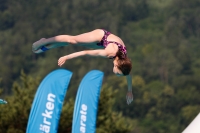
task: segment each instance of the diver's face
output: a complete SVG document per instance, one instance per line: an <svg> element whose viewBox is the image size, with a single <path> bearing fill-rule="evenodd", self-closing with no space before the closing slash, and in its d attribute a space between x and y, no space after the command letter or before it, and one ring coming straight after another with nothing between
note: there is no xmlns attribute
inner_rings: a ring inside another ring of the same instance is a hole
<svg viewBox="0 0 200 133"><path fill-rule="evenodd" d="M123 76L123 74L118 68L118 66L117 59L114 59L113 64L114 65L113 68L113 73L118 76Z"/></svg>

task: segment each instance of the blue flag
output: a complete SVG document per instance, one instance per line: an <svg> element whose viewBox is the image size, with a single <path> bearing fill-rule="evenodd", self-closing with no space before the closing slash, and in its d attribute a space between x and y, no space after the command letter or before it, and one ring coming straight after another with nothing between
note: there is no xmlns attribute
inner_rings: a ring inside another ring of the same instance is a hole
<svg viewBox="0 0 200 133"><path fill-rule="evenodd" d="M82 80L79 87L77 94L76 99L74 110L73 119L72 129L72 133L94 133L96 130L96 121L98 106L99 97L102 84L103 76L104 75L103 72L97 70L93 70L88 73L85 76Z"/></svg>
<svg viewBox="0 0 200 133"><path fill-rule="evenodd" d="M38 90L37 91L33 102L31 111L29 117L26 133L57 133L59 118L60 120L60 115L62 108L63 102L72 74L73 73L69 71L64 69L59 69L52 72L45 77L39 86Z"/></svg>

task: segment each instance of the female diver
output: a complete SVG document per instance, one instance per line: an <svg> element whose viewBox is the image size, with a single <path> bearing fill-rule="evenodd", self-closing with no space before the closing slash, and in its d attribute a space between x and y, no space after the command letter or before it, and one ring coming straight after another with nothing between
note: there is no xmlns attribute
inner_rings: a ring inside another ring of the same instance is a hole
<svg viewBox="0 0 200 133"><path fill-rule="evenodd" d="M86 50L77 52L67 55L60 57L58 61L58 65L61 66L68 60L71 59L81 56L89 55L90 56L96 56L105 57L111 59L113 59L113 65L114 63L113 72L118 76L126 76L128 87L128 91L126 96L127 102L127 104L129 104L133 101L132 86L132 79L130 73L132 66L130 59L127 56L127 51L125 45L121 39L117 36L103 29L96 29L96 30L78 35L73 36L71 35L60 35L53 37L47 39L43 38L33 43L32 47L32 51L35 53L40 53L48 50L54 48L62 46L66 46L70 44L74 45L83 46L95 49L93 50Z"/></svg>

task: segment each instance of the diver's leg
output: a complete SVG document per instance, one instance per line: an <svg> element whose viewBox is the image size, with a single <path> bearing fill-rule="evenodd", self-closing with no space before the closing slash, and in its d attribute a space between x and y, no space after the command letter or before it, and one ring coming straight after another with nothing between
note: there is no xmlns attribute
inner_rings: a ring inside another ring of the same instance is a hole
<svg viewBox="0 0 200 133"><path fill-rule="evenodd" d="M96 30L78 35L74 36L68 35L60 35L53 37L47 39L43 38L38 41L34 43L33 42L32 48L33 52L38 50L39 49L44 47L45 48L50 49L62 46L67 46L69 44L77 44L77 46L84 46L92 48L94 48L94 44L95 46L97 42L101 41L102 38L104 34L104 31L100 29L96 29ZM46 50L41 50L44 51ZM36 51L35 53L37 53Z"/></svg>

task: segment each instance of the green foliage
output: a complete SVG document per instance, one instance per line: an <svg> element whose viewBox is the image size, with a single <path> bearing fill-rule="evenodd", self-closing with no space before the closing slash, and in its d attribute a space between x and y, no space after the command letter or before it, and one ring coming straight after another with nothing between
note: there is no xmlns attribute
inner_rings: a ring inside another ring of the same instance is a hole
<svg viewBox="0 0 200 133"><path fill-rule="evenodd" d="M73 113L74 107L74 100L70 99L65 103L64 104L62 110L62 112L60 118L58 129L58 133L62 133L71 132L72 128Z"/></svg>
<svg viewBox="0 0 200 133"><path fill-rule="evenodd" d="M13 94L10 96L8 96L5 98L8 103L0 106L0 133L24 133L26 128L27 123L30 110L35 92L35 87L36 89L39 82L39 79L30 77L24 74L24 73L22 70L21 77L21 82L15 82L13 85L13 90L12 88Z"/></svg>
<svg viewBox="0 0 200 133"><path fill-rule="evenodd" d="M62 132L71 130L71 118L73 99L75 97L78 85L85 73L92 69L98 69L105 72L105 76L104 80L106 85L105 90L109 92L111 88L119 91L115 93L116 100L107 97L110 105L105 101L105 107L100 103L99 109L103 111L102 107L106 108L111 117L103 118L103 126L98 125L98 132L106 132L108 127L115 127L119 132L128 131L130 125L126 124L123 119L131 119L132 132L137 133L162 133L166 132L175 133L180 132L193 120L199 109L200 79L200 54L199 39L200 31L199 27L200 17L200 6L199 0L153 0L149 1L145 0L111 0L107 1L95 0L62 0L58 1L54 0L20 0L16 1L12 0L1 0L0 3L0 58L1 62L0 69L0 75L1 81L0 88L4 91L0 94L10 102L6 105L1 105L0 116L3 121L0 126L5 125L3 129L8 128L5 124L9 124L9 129L11 133L25 131L20 128L16 129L17 118L15 112L21 115L24 120L32 101L34 91L37 83L28 86L28 91L23 85L17 84L22 69L29 75L36 77L43 77L52 70L57 69L57 60L59 57L86 48L72 46L55 49L44 53L36 55L31 52L31 46L33 42L43 37L47 38L53 36L60 34L68 34L73 35L92 30L96 28L104 28L121 37L127 46L129 56L133 63L132 76L133 74L133 86L134 102L128 106L125 98L127 90L127 86L125 78L110 76L112 72L112 61L101 59L85 57L72 60L66 63L64 67L74 72L71 85L67 95L67 103L64 104L63 109L66 113L62 113L61 121L59 131ZM20 97L25 102L19 102L17 96L23 94L24 98ZM10 115L14 118L13 122L9 121ZM117 128L122 122L125 127ZM68 128L63 127L62 120L66 124ZM25 127L23 122L19 122L21 127ZM24 108L23 113L25 114L20 113L20 108ZM11 111L8 115L3 111ZM102 90L101 96L106 95ZM99 116L103 117L104 115L99 112ZM113 125L105 123L113 122ZM22 105L14 106L18 103ZM110 106L114 108L114 112ZM11 89L14 82L13 89ZM69 112L65 111L69 109ZM121 119L125 115L126 117Z"/></svg>
<svg viewBox="0 0 200 133"><path fill-rule="evenodd" d="M106 132L113 133L127 133L131 131L133 127L137 125L137 122L130 119L131 118L125 117L121 114L123 113L114 112L112 108L115 101L115 96L117 92L117 90L112 90L114 89L110 88L105 84L103 88L102 89L101 95L100 97L100 101L98 109L97 129L97 133L108 133Z"/></svg>

